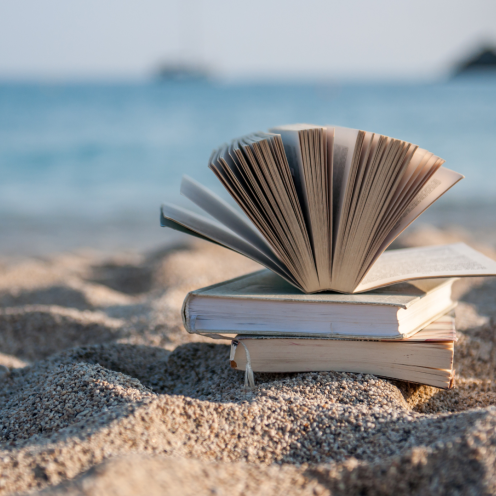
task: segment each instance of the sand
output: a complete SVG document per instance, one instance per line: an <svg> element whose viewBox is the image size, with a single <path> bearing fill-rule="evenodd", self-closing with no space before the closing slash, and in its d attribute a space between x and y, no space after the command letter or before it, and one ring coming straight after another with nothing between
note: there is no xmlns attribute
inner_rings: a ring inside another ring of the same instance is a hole
<svg viewBox="0 0 496 496"><path fill-rule="evenodd" d="M446 391L363 375L339 373L256 374L256 389L245 390L243 373L229 368L227 343L187 334L181 324L180 307L185 294L190 290L258 269L256 264L227 250L199 242L146 253L105 254L88 250L34 258L0 260L0 494L139 495L194 495L478 494L496 493L496 339L494 334L496 311L496 280L470 279L455 283L460 303L456 313L459 339L455 352L456 389ZM478 246L464 231L426 228L406 234L398 244L409 246L464 240L496 259L492 246Z"/></svg>

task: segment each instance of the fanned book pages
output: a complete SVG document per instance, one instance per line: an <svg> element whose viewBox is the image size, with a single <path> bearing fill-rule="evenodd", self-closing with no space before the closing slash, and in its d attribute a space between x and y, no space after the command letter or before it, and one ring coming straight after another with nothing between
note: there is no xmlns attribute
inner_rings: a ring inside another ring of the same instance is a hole
<svg viewBox="0 0 496 496"><path fill-rule="evenodd" d="M453 365L454 343L456 339L456 334L453 317L443 316L417 333L410 339L394 341L382 341L339 339L321 339L317 338L260 336L241 335L231 342L231 367L240 370L246 370L248 349L251 369L255 372L306 372L335 371L371 374L434 386L440 388L452 388L454 373Z"/></svg>
<svg viewBox="0 0 496 496"><path fill-rule="evenodd" d="M392 241L428 207L464 176L443 167L443 159L410 143L374 133L340 127L296 124L280 127L242 137L222 146L211 155L209 166L243 212L228 204L208 189L189 178L183 178L181 193L207 213L210 218L170 204L162 205L161 224L224 246L255 260L307 294L329 290L348 293L361 292L410 278L427 278L460 275L496 275L496 264L463 247L444 247L444 253L464 261L459 265L441 260L437 255L428 263L421 264L422 270L412 267L405 272L399 263L388 271L386 262L380 257ZM390 256L397 262L403 256L398 252ZM426 258L417 254L417 260ZM459 266L464 272L456 273Z"/></svg>

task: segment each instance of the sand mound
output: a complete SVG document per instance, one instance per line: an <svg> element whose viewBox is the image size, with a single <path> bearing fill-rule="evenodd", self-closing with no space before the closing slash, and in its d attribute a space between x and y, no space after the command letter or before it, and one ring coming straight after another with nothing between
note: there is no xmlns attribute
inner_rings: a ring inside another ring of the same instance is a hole
<svg viewBox="0 0 496 496"><path fill-rule="evenodd" d="M52 354L70 347L92 343L102 343L116 340L121 336L124 322L120 320L110 318L100 312L83 312L73 309L53 306L32 305L0 310L0 348L7 353L29 361L44 358Z"/></svg>
<svg viewBox="0 0 496 496"><path fill-rule="evenodd" d="M496 286L492 281L475 280L459 282L457 290L463 301L458 310L459 342L456 352L457 386L452 392L386 380L367 375L332 373L284 374L256 374L257 387L249 392L243 388L243 374L228 367L228 345L187 334L182 327L179 310L186 291L256 269L256 264L220 248L200 244L142 255L122 254L110 259L90 253L3 264L0 270L0 464L0 494L41 490L46 494L323 494L491 494L495 492L496 419L494 375L496 356L494 325ZM444 233L431 230L417 235L439 243ZM451 232L445 236L450 241L456 236Z"/></svg>
<svg viewBox="0 0 496 496"><path fill-rule="evenodd" d="M48 438L53 432L62 432L66 428L75 424L87 425L88 420L106 413L113 409L122 413L122 408L117 408L129 403L136 404L143 400L143 396L149 396L149 391L137 380L123 374L108 370L100 366L82 362L69 365L55 365L49 362L14 371L4 378L0 398L0 416L3 420L0 429L0 446L7 447L38 443L41 438Z"/></svg>
<svg viewBox="0 0 496 496"><path fill-rule="evenodd" d="M44 491L40 494L109 496L113 495L128 496L145 493L149 496L177 496L225 495L233 496L250 494L315 496L328 494L327 489L315 480L310 480L292 467L267 467L238 463L228 464L205 462L197 460L159 456L135 456L112 459L96 466L73 482Z"/></svg>
<svg viewBox="0 0 496 496"><path fill-rule="evenodd" d="M321 496L358 494L379 495L416 494L420 495L439 494L493 494L495 489L493 481L495 462L493 455L487 458L481 456L480 447L460 439L456 444L445 445L441 443L434 449L416 449L399 458L371 465L359 462L352 458L343 464L310 467L276 466L267 467L242 463L215 463L189 459L154 456L131 456L124 458L116 458L98 465L73 481L46 490L38 494L49 495L87 496L114 495L125 496L139 494L173 496L180 494L186 496L209 496L213 494L221 496L241 496L247 494ZM485 445L494 424L486 424L484 428L473 433L484 436Z"/></svg>

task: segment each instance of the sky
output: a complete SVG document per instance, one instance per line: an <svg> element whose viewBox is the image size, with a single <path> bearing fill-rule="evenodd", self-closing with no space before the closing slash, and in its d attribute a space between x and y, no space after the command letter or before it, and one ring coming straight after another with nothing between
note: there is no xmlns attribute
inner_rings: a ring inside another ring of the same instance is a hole
<svg viewBox="0 0 496 496"><path fill-rule="evenodd" d="M445 76L456 62L485 43L496 45L496 0L304 0L0 0L0 79L42 79L142 78L150 76L160 63L184 60L191 63L208 65L221 79L428 79Z"/></svg>

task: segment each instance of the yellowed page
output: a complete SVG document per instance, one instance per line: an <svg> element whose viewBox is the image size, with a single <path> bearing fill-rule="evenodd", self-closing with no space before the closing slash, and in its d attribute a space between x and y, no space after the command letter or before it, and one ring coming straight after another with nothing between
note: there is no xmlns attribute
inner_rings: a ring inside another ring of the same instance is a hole
<svg viewBox="0 0 496 496"><path fill-rule="evenodd" d="M449 277L478 276L496 276L496 262L463 243L458 243L447 245L422 247L387 251L382 254L354 292L362 292L404 281L409 281L417 279L429 279Z"/></svg>
<svg viewBox="0 0 496 496"><path fill-rule="evenodd" d="M459 181L464 178L464 176L452 170L440 167L432 177L419 192L396 225L391 231L378 250L375 256L369 264L361 277L361 283L363 282L368 272L376 261L391 243L417 218L431 205ZM355 291L362 291L358 290L359 285Z"/></svg>

